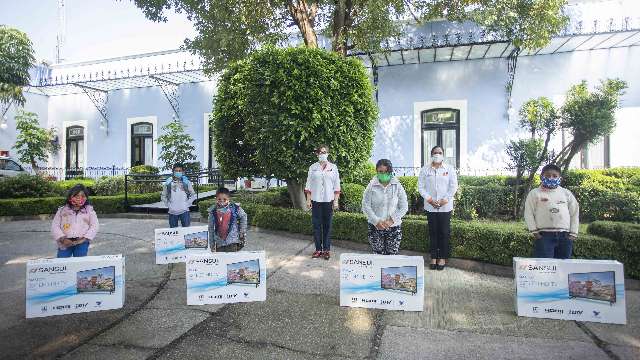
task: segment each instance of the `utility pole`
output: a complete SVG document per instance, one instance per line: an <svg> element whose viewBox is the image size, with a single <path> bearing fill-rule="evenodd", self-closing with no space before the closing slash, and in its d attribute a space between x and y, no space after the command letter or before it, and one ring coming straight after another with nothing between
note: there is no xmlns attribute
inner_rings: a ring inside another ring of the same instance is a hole
<svg viewBox="0 0 640 360"><path fill-rule="evenodd" d="M58 19L57 39L56 52L56 63L61 63L64 59L63 53L64 47L66 40L66 19L65 0L58 0L58 7L57 11Z"/></svg>

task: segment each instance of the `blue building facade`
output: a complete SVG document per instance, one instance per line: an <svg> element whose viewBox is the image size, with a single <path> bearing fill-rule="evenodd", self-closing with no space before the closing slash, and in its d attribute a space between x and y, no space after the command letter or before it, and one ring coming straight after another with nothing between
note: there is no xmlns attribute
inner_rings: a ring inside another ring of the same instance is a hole
<svg viewBox="0 0 640 360"><path fill-rule="evenodd" d="M574 161L574 167L593 168L640 165L640 65L640 14L629 14L626 1L584 1L568 9L572 19L570 27L544 48L521 52L516 60L510 43L486 34L472 24L453 24L443 21L430 23L415 29L405 41L389 46L388 52L377 54L356 54L370 70L380 112L371 159L387 158L408 174L424 164L431 147L436 144L444 146L446 159L465 173L482 174L504 171L506 162L505 147L509 141L524 135L518 126L517 112L528 99L546 96L560 106L569 87L585 79L593 87L606 78L620 78L629 84L616 116L617 126L613 134L583 151ZM180 50L83 63L54 65L36 69L33 86L28 89L25 110L37 113L43 127L55 129L61 149L43 165L62 169L62 175L74 168L107 167L127 168L137 164L164 165L158 159L157 139L163 127L177 117L183 121L195 142L198 161L205 167L216 167L215 156L211 146L218 134L210 134L208 122L216 94L216 79L204 75L198 58ZM10 151L15 141L15 106L6 113L6 128L0 134L0 150ZM553 148L559 150L568 139L569 134L558 134L552 141Z"/></svg>

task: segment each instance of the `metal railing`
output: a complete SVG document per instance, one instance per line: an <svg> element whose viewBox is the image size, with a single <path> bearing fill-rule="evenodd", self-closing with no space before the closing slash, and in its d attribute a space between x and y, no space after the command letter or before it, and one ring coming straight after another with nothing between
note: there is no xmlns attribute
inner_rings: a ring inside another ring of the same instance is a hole
<svg viewBox="0 0 640 360"><path fill-rule="evenodd" d="M105 176L117 176L129 174L129 168L112 165L113 166L104 166L80 168L45 167L38 167L38 173L50 177L57 179L55 180L82 178L89 178L96 179ZM35 173L35 171L29 167L24 167L31 173Z"/></svg>
<svg viewBox="0 0 640 360"><path fill-rule="evenodd" d="M509 176L514 175L513 173L505 169L493 168L461 168L456 169L457 175L470 176L494 176L492 175ZM400 166L398 167L394 166L393 168L396 176L418 176L422 167L406 167Z"/></svg>

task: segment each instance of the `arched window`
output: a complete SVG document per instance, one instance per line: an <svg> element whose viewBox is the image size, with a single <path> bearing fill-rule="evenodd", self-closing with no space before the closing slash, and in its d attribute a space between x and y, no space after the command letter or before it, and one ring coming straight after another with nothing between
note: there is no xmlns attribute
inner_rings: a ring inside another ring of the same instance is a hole
<svg viewBox="0 0 640 360"><path fill-rule="evenodd" d="M68 178L82 175L85 160L84 147L84 128L81 126L71 126L66 129L66 175Z"/></svg>
<svg viewBox="0 0 640 360"><path fill-rule="evenodd" d="M460 111L456 109L440 108L423 111L421 114L421 120L422 158L421 160L422 166L430 162L430 151L434 146L439 145L443 147L444 151L445 163L452 165L458 168L460 156Z"/></svg>
<svg viewBox="0 0 640 360"><path fill-rule="evenodd" d="M131 124L131 166L144 165L153 165L153 124L146 122Z"/></svg>

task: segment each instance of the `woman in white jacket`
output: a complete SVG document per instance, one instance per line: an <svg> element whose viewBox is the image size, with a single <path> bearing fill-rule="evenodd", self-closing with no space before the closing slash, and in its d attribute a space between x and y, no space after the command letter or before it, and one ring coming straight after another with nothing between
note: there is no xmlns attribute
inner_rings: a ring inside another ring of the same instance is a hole
<svg viewBox="0 0 640 360"><path fill-rule="evenodd" d="M393 170L391 162L387 159L382 159L377 162L376 167L377 174L369 183L363 195L362 204L362 211L367 215L368 223L368 238L374 253L386 255L394 255L398 253L402 236L401 227L401 219L408 211L407 195L403 187L396 177L393 176Z"/></svg>
<svg viewBox="0 0 640 360"><path fill-rule="evenodd" d="M436 145L431 151L431 163L421 169L418 179L418 189L420 194L424 199L425 210L427 214L431 260L430 265L430 270L444 270L446 261L450 256L450 223L452 211L454 207L453 200L458 187L457 176L455 168L443 162L444 154L442 147Z"/></svg>

